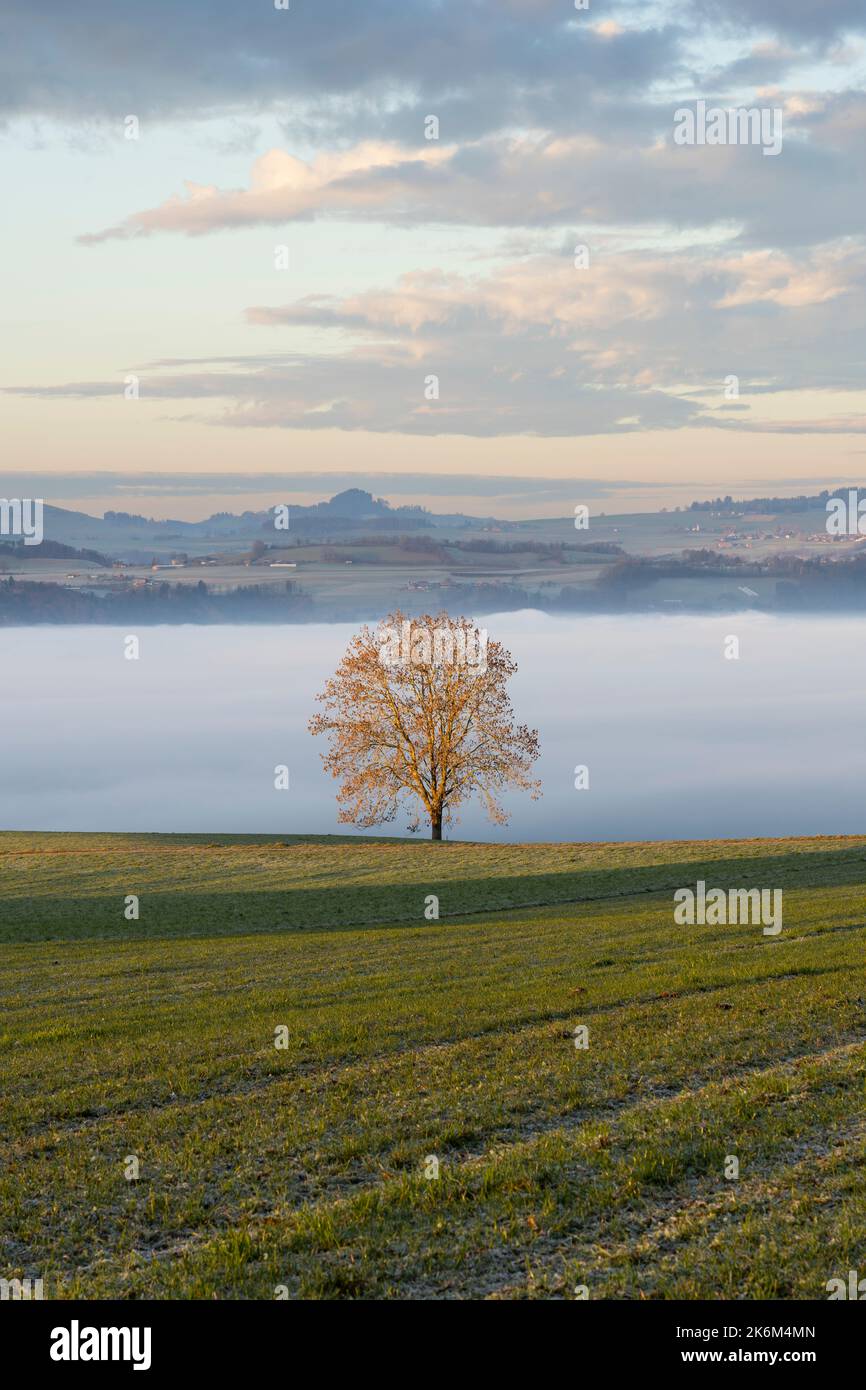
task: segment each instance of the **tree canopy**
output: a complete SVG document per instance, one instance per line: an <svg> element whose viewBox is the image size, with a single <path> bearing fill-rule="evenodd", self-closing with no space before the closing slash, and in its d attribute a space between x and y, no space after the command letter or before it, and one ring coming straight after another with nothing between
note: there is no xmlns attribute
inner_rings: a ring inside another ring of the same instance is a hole
<svg viewBox="0 0 866 1390"><path fill-rule="evenodd" d="M460 804L477 794L493 822L506 823L507 815L498 797L510 786L540 795L540 783L531 777L532 766L539 753L538 731L515 723L506 683L518 668L509 652L468 619L441 614L409 618L397 611L372 630L366 626L353 638L337 670L317 699L324 708L309 721L310 732L329 735L330 747L322 756L325 767L341 784L337 794L340 821L367 827L392 821L405 801L418 801L431 826L431 839L441 839L443 826L451 823Z"/></svg>

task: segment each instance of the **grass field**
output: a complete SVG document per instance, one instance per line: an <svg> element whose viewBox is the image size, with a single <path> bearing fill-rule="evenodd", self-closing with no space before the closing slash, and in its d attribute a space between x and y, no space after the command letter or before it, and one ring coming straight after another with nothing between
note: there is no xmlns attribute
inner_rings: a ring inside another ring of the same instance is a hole
<svg viewBox="0 0 866 1390"><path fill-rule="evenodd" d="M367 839L33 834L0 834L0 989L4 1114L0 1144L0 1277L43 1277L46 1297L147 1298L401 1297L572 1298L581 1284L592 1298L826 1298L826 1280L866 1266L866 838L626 845L479 845ZM774 938L754 926L674 926L673 891L704 878L710 886L782 888L785 928ZM139 896L140 920L125 920L124 899ZM427 896L439 897L440 919L424 918ZM588 1049L573 1045L578 1024L589 1027ZM739 1158L739 1179L724 1177L728 1155ZM439 1159L438 1180L424 1177L428 1155Z"/></svg>

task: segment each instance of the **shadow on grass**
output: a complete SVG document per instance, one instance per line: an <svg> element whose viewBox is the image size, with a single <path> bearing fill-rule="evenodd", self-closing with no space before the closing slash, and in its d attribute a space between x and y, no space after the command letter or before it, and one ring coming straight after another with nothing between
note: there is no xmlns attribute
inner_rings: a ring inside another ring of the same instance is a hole
<svg viewBox="0 0 866 1390"><path fill-rule="evenodd" d="M69 895L22 898L0 895L0 938L8 943L47 940L115 939L122 940L283 931L323 931L397 925L427 927L434 925L424 917L426 898L432 894L439 898L440 919L577 903L633 903L643 897L694 885L701 878L711 887L800 889L862 885L866 893L866 850L802 852L785 855L685 861L671 864L537 874L374 884L349 881L321 887L247 891L228 882L206 893L152 891L141 895L140 921L125 920L123 893L76 896L73 884ZM130 873L131 892L136 874Z"/></svg>

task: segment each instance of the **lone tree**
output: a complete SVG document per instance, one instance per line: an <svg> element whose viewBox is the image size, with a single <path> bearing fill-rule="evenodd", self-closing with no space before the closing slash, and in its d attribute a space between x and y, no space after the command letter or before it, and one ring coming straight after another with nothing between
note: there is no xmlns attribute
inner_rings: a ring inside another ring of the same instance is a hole
<svg viewBox="0 0 866 1390"><path fill-rule="evenodd" d="M398 611L371 630L366 626L353 638L337 670L317 699L324 708L309 721L310 732L330 736L330 750L321 756L326 769L339 781L339 820L367 827L394 820L403 799L418 798L430 822L431 838L438 841L460 803L478 793L492 822L505 823L508 817L496 797L508 785L529 791L537 799L541 785L529 775L539 752L538 732L515 723L506 684L517 668L510 654L467 619L425 615L411 620Z"/></svg>

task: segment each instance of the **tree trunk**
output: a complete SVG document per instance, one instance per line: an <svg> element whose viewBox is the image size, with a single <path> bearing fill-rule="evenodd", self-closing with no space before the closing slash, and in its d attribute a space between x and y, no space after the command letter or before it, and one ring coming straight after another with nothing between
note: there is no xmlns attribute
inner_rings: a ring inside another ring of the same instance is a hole
<svg viewBox="0 0 866 1390"><path fill-rule="evenodd" d="M440 812L431 816L431 840L437 840L441 841L442 837L442 814Z"/></svg>

